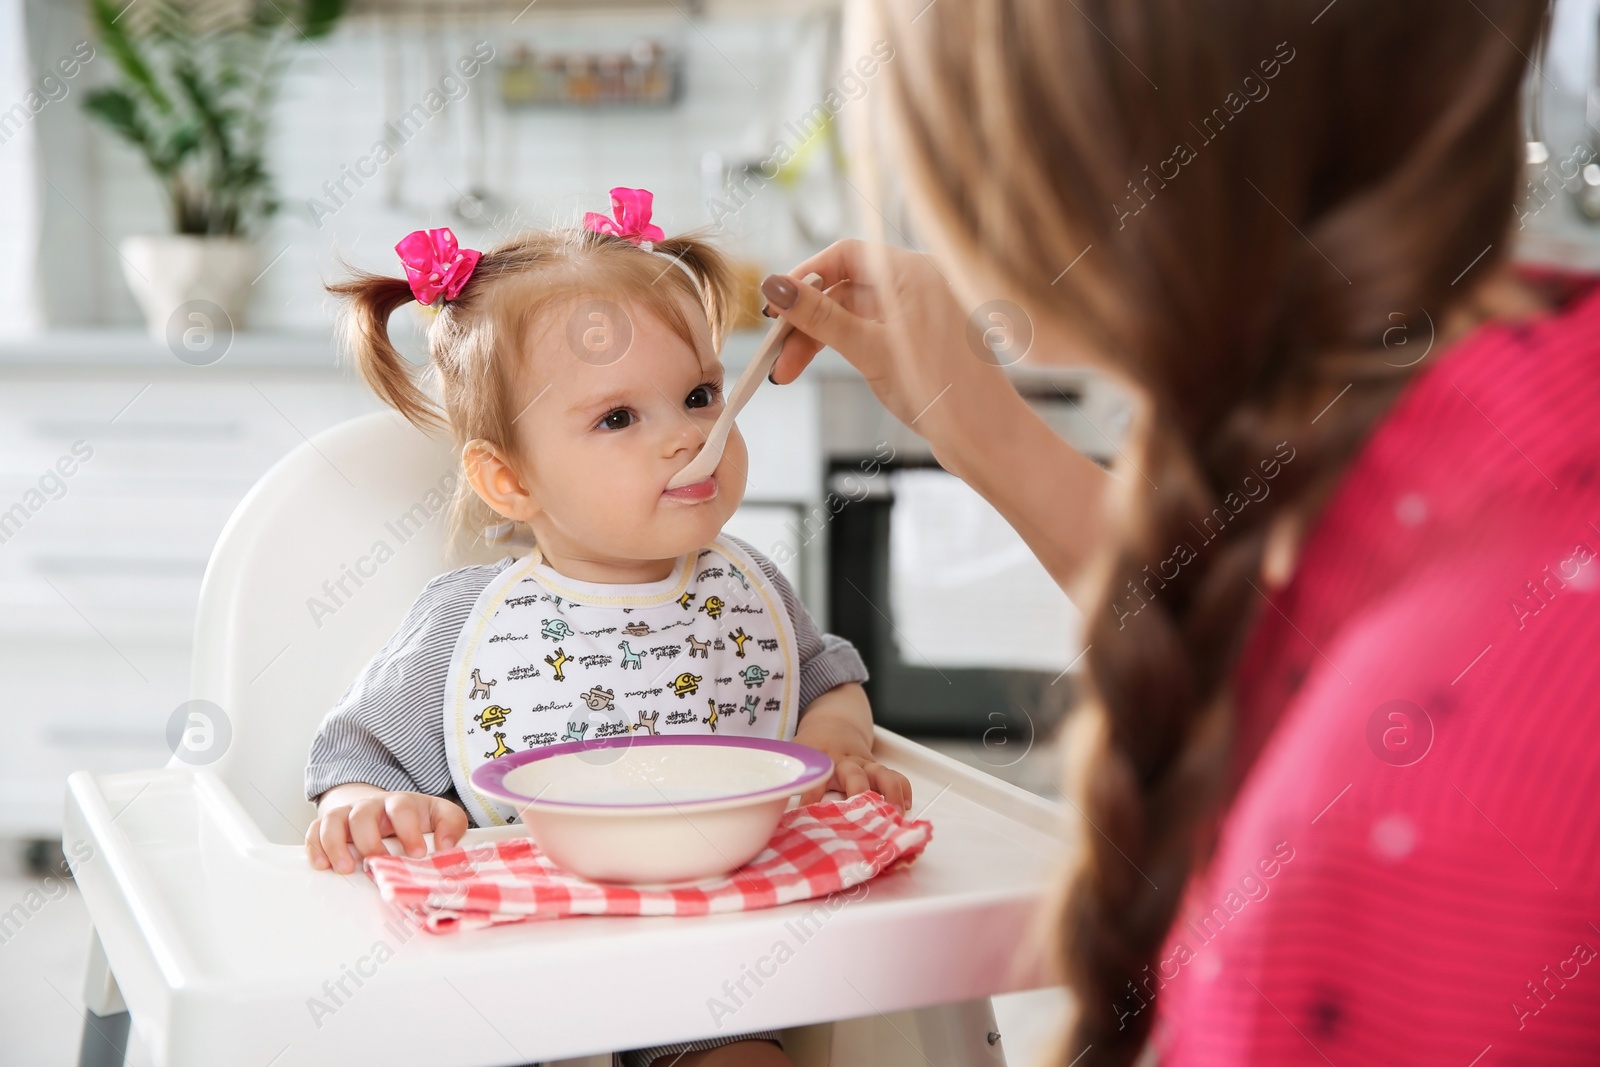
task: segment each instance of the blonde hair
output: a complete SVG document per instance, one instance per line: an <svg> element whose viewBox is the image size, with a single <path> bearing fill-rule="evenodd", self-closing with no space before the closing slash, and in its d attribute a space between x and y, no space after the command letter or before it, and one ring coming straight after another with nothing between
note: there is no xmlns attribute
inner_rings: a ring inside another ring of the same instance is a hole
<svg viewBox="0 0 1600 1067"><path fill-rule="evenodd" d="M456 299L443 301L428 331L430 366L419 370L399 353L390 339L387 320L396 309L416 299L404 278L359 271L326 289L344 301L339 320L340 341L367 383L382 400L422 430L449 427L458 449L473 440L485 440L509 456L513 453L513 430L520 413L512 410L512 386L534 323L555 302L588 295L633 303L654 316L692 347L700 348L699 324L685 314L684 299L703 309L713 352L717 352L736 313L736 280L725 258L707 242L693 235L663 239L650 252L620 238L579 229L526 232L486 251ZM477 540L487 526L505 521L477 496L465 478L460 478L452 511L452 532L457 551Z"/></svg>

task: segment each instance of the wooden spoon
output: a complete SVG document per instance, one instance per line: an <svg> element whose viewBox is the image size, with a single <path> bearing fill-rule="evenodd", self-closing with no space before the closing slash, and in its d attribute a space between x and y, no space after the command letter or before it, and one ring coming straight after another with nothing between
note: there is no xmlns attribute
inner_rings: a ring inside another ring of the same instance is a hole
<svg viewBox="0 0 1600 1067"><path fill-rule="evenodd" d="M710 476L719 464L736 417L753 396L762 381L768 377L781 350L783 342L794 327L781 317L773 325L733 387L726 395L724 408L701 449L694 458L667 483L668 490L699 482ZM820 289L822 278L813 272L805 277L804 283Z"/></svg>

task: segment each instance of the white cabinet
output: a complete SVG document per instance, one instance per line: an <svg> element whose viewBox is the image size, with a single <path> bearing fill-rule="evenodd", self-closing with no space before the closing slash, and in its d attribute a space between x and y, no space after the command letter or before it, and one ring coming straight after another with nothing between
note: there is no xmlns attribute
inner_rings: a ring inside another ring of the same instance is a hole
<svg viewBox="0 0 1600 1067"><path fill-rule="evenodd" d="M267 467L310 435L377 406L365 389L339 372L325 351L318 366L274 366L268 351L256 365L190 369L156 351L144 359L93 365L0 361L0 732L0 836L47 836L59 828L65 776L76 768L110 771L162 764L169 754L163 737L167 719L187 695L195 608L203 572L213 544L236 504Z"/></svg>

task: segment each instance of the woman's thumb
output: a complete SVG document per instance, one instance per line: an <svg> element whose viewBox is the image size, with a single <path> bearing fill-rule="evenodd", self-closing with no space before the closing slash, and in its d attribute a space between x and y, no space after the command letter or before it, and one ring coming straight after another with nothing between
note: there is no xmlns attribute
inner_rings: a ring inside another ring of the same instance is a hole
<svg viewBox="0 0 1600 1067"><path fill-rule="evenodd" d="M851 343L860 336L866 322L817 289L786 276L775 274L766 277L761 284L762 292L773 309L798 330L819 342L847 354L855 346Z"/></svg>

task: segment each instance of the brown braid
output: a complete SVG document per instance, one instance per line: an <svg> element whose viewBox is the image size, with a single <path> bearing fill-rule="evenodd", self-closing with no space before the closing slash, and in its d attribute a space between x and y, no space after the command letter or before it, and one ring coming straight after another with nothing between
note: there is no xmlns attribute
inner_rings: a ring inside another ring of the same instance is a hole
<svg viewBox="0 0 1600 1067"><path fill-rule="evenodd" d="M1058 1057L1087 1067L1133 1063L1155 1016L1127 995L1163 946L1191 872L1204 860L1231 770L1232 672L1259 605L1263 548L1277 522L1309 522L1334 481L1413 371L1381 344L1397 313L1422 333L1424 312L1436 323L1503 260L1523 162L1520 86L1546 10L1537 0L1344 0L1330 7L1324 0L977 0L929 5L922 0L881 0L867 32L887 37L897 58L885 67L885 122L869 136L904 177L913 217L951 253L1115 358L1148 400L1129 454L1158 490L1136 477L1100 568L1105 583L1089 617L1086 694L1065 739L1084 823L1080 863L1060 902L1060 963L1079 1010ZM1264 475L1263 463L1277 464L1268 495L1238 503ZM1191 546L1173 574L1174 547Z"/></svg>

